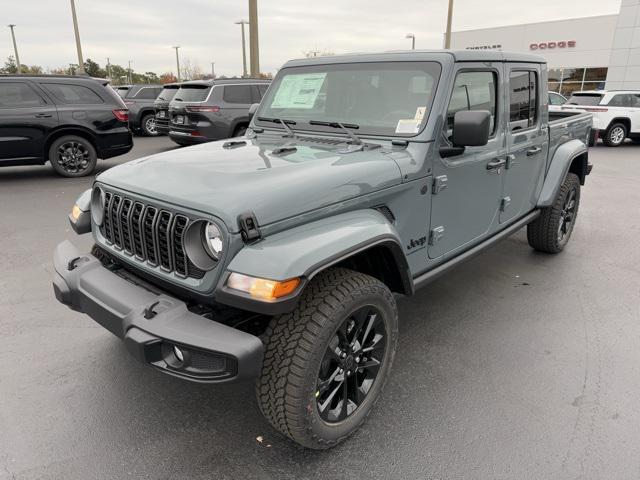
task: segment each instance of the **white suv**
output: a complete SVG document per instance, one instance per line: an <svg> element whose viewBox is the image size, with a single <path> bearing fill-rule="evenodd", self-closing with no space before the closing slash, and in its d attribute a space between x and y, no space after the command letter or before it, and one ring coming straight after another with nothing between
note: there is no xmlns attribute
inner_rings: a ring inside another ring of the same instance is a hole
<svg viewBox="0 0 640 480"><path fill-rule="evenodd" d="M607 146L620 146L626 138L630 138L636 143L640 143L640 91L600 91L588 91L574 92L561 110L581 110L590 112L593 116L593 129L596 130Z"/></svg>

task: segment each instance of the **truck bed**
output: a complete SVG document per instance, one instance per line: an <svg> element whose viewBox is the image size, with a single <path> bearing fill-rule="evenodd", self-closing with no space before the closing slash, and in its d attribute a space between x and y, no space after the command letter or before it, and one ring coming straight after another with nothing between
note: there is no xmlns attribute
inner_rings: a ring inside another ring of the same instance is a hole
<svg viewBox="0 0 640 480"><path fill-rule="evenodd" d="M563 111L561 112L549 112L549 122L548 126L549 132L549 152L548 159L552 159L558 147L574 138L582 141L588 145L589 137L592 124L591 114L586 112L570 111Z"/></svg>

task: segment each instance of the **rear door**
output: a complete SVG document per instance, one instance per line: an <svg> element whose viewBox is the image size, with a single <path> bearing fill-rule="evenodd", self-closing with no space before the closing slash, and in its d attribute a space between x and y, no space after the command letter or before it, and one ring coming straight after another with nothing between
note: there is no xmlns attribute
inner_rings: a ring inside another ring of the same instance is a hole
<svg viewBox="0 0 640 480"><path fill-rule="evenodd" d="M0 162L9 160L32 161L38 161L43 158L44 141L49 131L58 125L58 115L54 103L37 87L28 81L6 80L0 79Z"/></svg>
<svg viewBox="0 0 640 480"><path fill-rule="evenodd" d="M492 131L487 146L467 147L462 155L446 158L437 156L434 162L434 179L428 254L430 258L436 258L471 246L496 228L506 152L504 134L503 100L499 94L503 70L502 63L458 63L454 82L449 94L449 102L440 146L450 146L454 115L459 110L488 110L492 115Z"/></svg>
<svg viewBox="0 0 640 480"><path fill-rule="evenodd" d="M505 222L522 215L534 208L536 201L535 191L538 183L541 179L546 160L548 145L548 114L541 108L547 104L543 100L541 84L541 71L539 65L508 63L505 68L508 82L506 103L508 107L507 139L508 155L503 178L503 191L500 208L500 223Z"/></svg>

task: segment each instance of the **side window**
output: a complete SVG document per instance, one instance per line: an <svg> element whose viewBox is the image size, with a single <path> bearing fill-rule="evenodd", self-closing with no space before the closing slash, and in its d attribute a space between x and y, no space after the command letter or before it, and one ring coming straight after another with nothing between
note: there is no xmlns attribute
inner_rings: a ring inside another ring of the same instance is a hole
<svg viewBox="0 0 640 480"><path fill-rule="evenodd" d="M549 97L549 103L552 105L561 105L565 103L565 99L559 95L551 94L550 92Z"/></svg>
<svg viewBox="0 0 640 480"><path fill-rule="evenodd" d="M263 97L266 92L268 88L269 85L265 84L261 84L257 86L260 92L260 96Z"/></svg>
<svg viewBox="0 0 640 480"><path fill-rule="evenodd" d="M19 82L0 82L0 108L25 108L43 105L46 103L30 86L25 83Z"/></svg>
<svg viewBox="0 0 640 480"><path fill-rule="evenodd" d="M510 121L509 126L511 131L529 128L535 125L537 121L538 106L537 97L537 76L536 72L528 71L515 71L510 73Z"/></svg>
<svg viewBox="0 0 640 480"><path fill-rule="evenodd" d="M223 99L226 103L237 104L252 104L252 85L228 85L224 86Z"/></svg>
<svg viewBox="0 0 640 480"><path fill-rule="evenodd" d="M155 88L149 87L142 87L137 93L134 97L135 98L140 99L144 99L153 100L157 97L156 90Z"/></svg>
<svg viewBox="0 0 640 480"><path fill-rule="evenodd" d="M467 72L461 72L457 75L449 105L447 110L446 133L448 139L451 134L453 126L455 113L462 110L488 110L491 114L491 136L495 133L497 121L496 122L497 102L497 74L492 71L471 71Z"/></svg>
<svg viewBox="0 0 640 480"><path fill-rule="evenodd" d="M67 84L49 83L43 83L42 85L44 89L58 100L66 104L100 104L104 103L103 99L92 90L87 87L80 85Z"/></svg>

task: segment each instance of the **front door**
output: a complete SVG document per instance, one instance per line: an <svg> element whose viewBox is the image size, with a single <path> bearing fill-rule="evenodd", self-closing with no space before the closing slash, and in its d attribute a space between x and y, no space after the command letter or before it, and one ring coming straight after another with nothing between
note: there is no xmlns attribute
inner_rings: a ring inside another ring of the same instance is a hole
<svg viewBox="0 0 640 480"><path fill-rule="evenodd" d="M499 64L482 64L466 64L458 69L450 95L440 146L450 146L454 115L459 110L488 110L492 116L491 136L487 145L478 147L467 147L463 154L446 158L438 157L434 162L434 181L428 254L430 258L437 258L459 249L465 249L490 232L497 224L504 166L506 156L502 100L499 95L503 66Z"/></svg>
<svg viewBox="0 0 640 480"><path fill-rule="evenodd" d="M55 105L48 103L44 96L27 81L5 80L0 79L0 162L11 160L34 160L42 158L45 138L49 131L57 125L58 119Z"/></svg>
<svg viewBox="0 0 640 480"><path fill-rule="evenodd" d="M540 94L540 69L530 65L507 64L508 86L506 90L508 96L507 105L509 119L506 134L508 151L507 164L503 175L504 185L501 203L500 222L502 223L525 214L534 208L536 203L536 190L546 164L548 141L547 115L543 115L541 107L544 103Z"/></svg>

